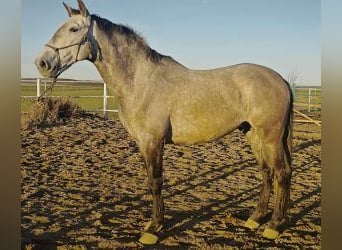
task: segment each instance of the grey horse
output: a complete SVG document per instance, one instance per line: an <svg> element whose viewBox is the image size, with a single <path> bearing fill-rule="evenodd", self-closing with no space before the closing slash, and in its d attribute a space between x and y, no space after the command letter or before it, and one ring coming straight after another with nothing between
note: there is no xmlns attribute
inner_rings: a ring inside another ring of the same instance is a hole
<svg viewBox="0 0 342 250"><path fill-rule="evenodd" d="M77 61L88 60L94 64L103 79L115 94L119 104L119 117L124 126L137 144L144 159L150 188L153 199L152 218L145 228L139 241L145 244L155 244L158 240L158 231L162 229L164 210L162 195L162 162L163 148L165 143L190 144L212 141L226 135L237 128L244 131L262 171L263 182L257 207L245 224L250 229L257 228L266 214L270 196L273 186L275 195L275 204L273 214L264 231L263 236L273 240L279 236L279 226L283 223L289 203L291 178L292 124L293 97L288 83L277 73L269 68L253 64L240 64L209 70L193 70L187 68L168 56L162 55L148 46L144 39L129 27L113 23L97 15L91 15L82 0L78 0L79 9L75 9L63 3L70 18L58 28L35 61L36 66L42 76L56 79L63 72Z"/></svg>

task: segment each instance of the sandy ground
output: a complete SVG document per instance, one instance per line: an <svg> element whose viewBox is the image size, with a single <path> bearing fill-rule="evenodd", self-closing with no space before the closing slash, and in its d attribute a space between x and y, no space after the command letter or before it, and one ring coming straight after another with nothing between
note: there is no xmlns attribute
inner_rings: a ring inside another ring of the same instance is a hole
<svg viewBox="0 0 342 250"><path fill-rule="evenodd" d="M141 157L136 146L118 121L104 120L97 116L87 115L81 118L73 118L65 124L42 129L32 129L22 130L22 194L21 198L22 220L22 249L87 249L110 248L139 248L143 247L137 241L141 231L151 214L151 199L147 187L146 175ZM261 181L261 175L255 159L242 133L238 131L214 142L198 145L184 146L166 145L164 157L164 186L163 193L166 208L164 229L160 234L160 243L153 249L182 249L186 248L207 249L226 249L230 247L238 249L273 248L292 249L306 248L311 249L320 249L321 235L321 142L320 129L317 125L296 123L294 129L293 174L291 192L292 203L286 224L282 227L280 237L272 242L261 237L265 225L254 231L244 228L243 224L256 205ZM272 197L269 212L273 206Z"/></svg>

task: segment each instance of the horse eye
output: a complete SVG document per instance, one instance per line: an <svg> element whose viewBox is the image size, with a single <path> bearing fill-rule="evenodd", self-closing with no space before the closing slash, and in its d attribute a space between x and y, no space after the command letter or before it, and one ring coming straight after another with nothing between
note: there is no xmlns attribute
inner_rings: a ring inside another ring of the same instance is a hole
<svg viewBox="0 0 342 250"><path fill-rule="evenodd" d="M78 30L78 28L76 27L72 27L68 30L71 32L77 32Z"/></svg>

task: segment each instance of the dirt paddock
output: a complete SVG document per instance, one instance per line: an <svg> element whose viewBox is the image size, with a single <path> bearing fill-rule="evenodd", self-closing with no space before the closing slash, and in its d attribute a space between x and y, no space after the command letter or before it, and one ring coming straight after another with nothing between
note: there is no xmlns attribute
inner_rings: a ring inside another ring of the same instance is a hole
<svg viewBox="0 0 342 250"><path fill-rule="evenodd" d="M22 156L21 160L22 190L21 199L22 221L22 249L72 249L139 248L143 247L137 242L141 231L151 214L151 197L147 188L147 182L142 159L135 144L117 120L105 120L98 116L86 114L82 117L74 118L63 125L52 126L42 129L33 128L22 130ZM166 145L164 157L164 183L163 194L165 202L165 224L160 236L160 243L153 249L182 249L186 248L203 249L226 249L231 247L237 249L276 248L289 249L320 249L321 239L321 144L320 127L313 124L295 123L294 134L293 173L291 192L291 204L287 221L281 230L281 236L273 242L261 237L265 224L253 231L243 227L243 223L251 213L257 202L261 180L261 175L253 155L242 133L237 131L214 142L204 144L187 146ZM269 213L273 205L272 196Z"/></svg>

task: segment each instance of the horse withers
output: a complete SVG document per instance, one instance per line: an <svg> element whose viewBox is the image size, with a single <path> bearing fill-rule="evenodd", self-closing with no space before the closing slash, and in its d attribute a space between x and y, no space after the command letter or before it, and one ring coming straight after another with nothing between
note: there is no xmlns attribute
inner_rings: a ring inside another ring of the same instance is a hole
<svg viewBox="0 0 342 250"><path fill-rule="evenodd" d="M78 0L79 9L75 9L63 3L70 18L60 27L45 46L35 62L41 75L55 79L75 62L83 60L91 61L96 67L101 76L114 93L119 104L119 116L124 126L137 144L144 159L150 188L153 200L152 217L140 239L143 244L155 244L158 240L157 232L162 228L164 209L162 194L162 160L164 143L189 144L211 141L223 136L238 128L243 129L262 171L263 183L257 207L245 224L249 228L254 229L258 227L262 218L266 216L270 194L274 185L275 203L273 214L262 236L271 239L277 239L279 227L283 222L289 204L291 173L292 110L293 100L289 85L278 73L266 67L253 64L241 64L210 70L191 70L177 62L173 58L161 54L149 47L143 38L128 27L113 23L97 15L90 15L82 0Z"/></svg>

